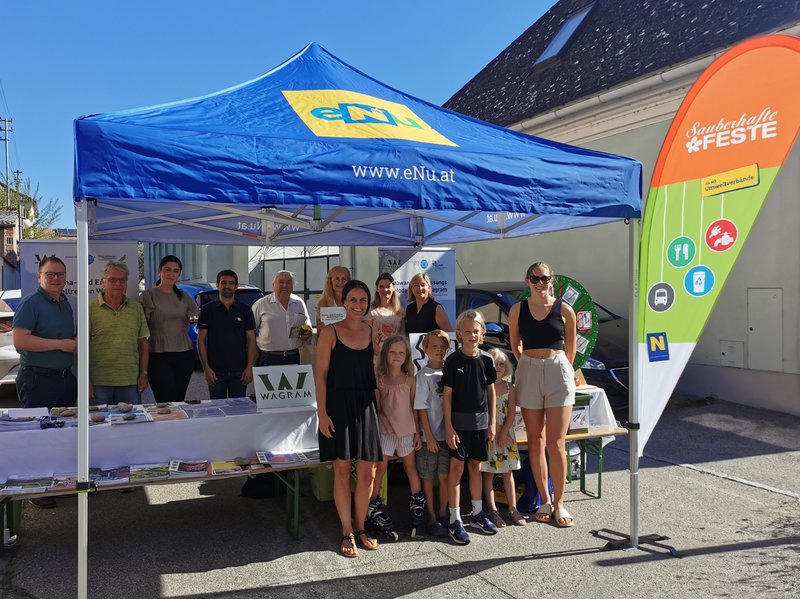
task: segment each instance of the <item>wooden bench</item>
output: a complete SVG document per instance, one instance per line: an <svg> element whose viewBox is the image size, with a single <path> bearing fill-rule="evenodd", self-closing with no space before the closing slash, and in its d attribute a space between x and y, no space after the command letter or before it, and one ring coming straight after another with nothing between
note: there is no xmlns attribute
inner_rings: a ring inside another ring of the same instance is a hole
<svg viewBox="0 0 800 599"><path fill-rule="evenodd" d="M595 498L601 498L602 494L603 450L603 437L627 435L629 430L616 426L603 425L601 426L590 426L588 432L568 434L566 438L567 445L572 442L577 443L580 449L579 469L580 473L580 491L586 495ZM586 489L586 474L587 454L595 456L597 460L597 492ZM567 481L572 483L569 453L567 455ZM517 443L521 446L527 446L527 439L518 439Z"/></svg>

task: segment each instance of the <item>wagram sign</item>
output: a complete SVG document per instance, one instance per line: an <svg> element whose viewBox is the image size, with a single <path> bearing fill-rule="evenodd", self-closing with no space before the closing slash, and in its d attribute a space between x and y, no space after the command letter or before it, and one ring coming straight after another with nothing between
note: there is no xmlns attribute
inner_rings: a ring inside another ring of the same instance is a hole
<svg viewBox="0 0 800 599"><path fill-rule="evenodd" d="M278 366L257 367L253 369L255 391L258 409L267 409L281 407L316 406L316 398L314 378L311 365L282 365Z"/></svg>

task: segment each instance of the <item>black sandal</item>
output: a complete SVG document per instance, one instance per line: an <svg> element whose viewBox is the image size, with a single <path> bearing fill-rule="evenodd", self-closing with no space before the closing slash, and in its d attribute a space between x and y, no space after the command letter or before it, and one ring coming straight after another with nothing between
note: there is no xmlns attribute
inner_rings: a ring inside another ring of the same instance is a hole
<svg viewBox="0 0 800 599"><path fill-rule="evenodd" d="M359 531L355 531L354 534L357 541L361 546L364 550L372 551L377 550L379 547L377 540L369 536L363 529ZM361 538L366 536L366 542Z"/></svg>
<svg viewBox="0 0 800 599"><path fill-rule="evenodd" d="M342 556L349 558L353 558L358 557L358 551L356 546L355 537L353 534L342 536L340 543L340 547L339 552ZM350 549L354 553L346 553L344 549Z"/></svg>

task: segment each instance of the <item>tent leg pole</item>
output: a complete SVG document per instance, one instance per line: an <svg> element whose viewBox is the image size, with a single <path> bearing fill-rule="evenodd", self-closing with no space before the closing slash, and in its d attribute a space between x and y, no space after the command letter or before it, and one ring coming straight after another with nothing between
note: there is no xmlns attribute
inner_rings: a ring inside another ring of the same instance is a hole
<svg viewBox="0 0 800 599"><path fill-rule="evenodd" d="M605 528L590 531L590 534L607 542L602 550L634 550L645 544L668 550L673 557L681 557L675 548L659 541L669 540L669 537L655 534L640 536L639 525L639 409L640 405L638 331L638 311L639 291L638 287L639 271L639 250L641 231L641 220L631 218L629 232L630 270L632 289L631 304L629 308L629 421L628 425L629 433L630 521L630 535Z"/></svg>
<svg viewBox="0 0 800 599"><path fill-rule="evenodd" d="M78 599L88 598L88 528L89 448L88 412L89 368L88 360L89 350L88 295L89 286L88 271L88 200L82 198L76 205L77 243L78 310L76 319L78 326L78 456L77 470L78 510Z"/></svg>

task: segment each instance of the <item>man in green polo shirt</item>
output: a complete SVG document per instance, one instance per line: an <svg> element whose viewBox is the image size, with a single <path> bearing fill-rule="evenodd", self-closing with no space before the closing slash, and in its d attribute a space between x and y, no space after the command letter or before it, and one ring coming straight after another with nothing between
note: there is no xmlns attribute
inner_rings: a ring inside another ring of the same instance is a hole
<svg viewBox="0 0 800 599"><path fill-rule="evenodd" d="M104 269L103 288L96 301L91 302L89 308L90 344L90 396L95 404L108 404L121 402L140 403L141 393L148 387L147 370L149 357L148 350L148 339L150 334L142 306L138 301L127 298L125 294L130 271L124 262L109 261Z"/></svg>

